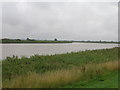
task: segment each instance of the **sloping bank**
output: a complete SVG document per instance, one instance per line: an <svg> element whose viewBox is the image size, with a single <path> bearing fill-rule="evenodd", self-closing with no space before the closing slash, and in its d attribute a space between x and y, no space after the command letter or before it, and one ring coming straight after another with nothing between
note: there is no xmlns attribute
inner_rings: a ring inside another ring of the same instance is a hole
<svg viewBox="0 0 120 90"><path fill-rule="evenodd" d="M94 78L95 77L99 77L105 73L114 71L118 69L118 48L113 48L111 49L94 50L90 51L90 50L80 52L65 54L58 55L42 56L36 55L29 58L23 57L20 59L16 57L10 58L9 56L5 61L4 59L2 64L3 66L3 87L18 88L48 88L59 87L63 87L66 85L82 80L89 80Z"/></svg>

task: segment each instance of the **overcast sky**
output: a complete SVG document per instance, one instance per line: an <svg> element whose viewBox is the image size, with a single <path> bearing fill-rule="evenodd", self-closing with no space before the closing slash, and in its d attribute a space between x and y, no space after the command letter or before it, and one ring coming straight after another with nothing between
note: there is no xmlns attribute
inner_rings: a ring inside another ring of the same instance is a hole
<svg viewBox="0 0 120 90"><path fill-rule="evenodd" d="M25 39L28 37L33 39L52 40L55 38L59 40L117 40L118 38L118 10L117 1L116 3L112 2L100 2L92 3L84 2L86 3L78 2L34 2L8 2L4 3L3 2L2 13L2 23L3 27L2 38L14 38Z"/></svg>

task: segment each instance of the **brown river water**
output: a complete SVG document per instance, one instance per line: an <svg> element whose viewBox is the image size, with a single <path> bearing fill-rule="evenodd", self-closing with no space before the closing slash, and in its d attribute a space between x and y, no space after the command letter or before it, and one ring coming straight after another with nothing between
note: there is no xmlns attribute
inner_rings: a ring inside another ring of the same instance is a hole
<svg viewBox="0 0 120 90"><path fill-rule="evenodd" d="M14 55L20 57L24 56L28 57L33 55L35 54L44 55L59 54L66 53L75 52L87 50L102 49L109 48L118 47L118 44L108 44L92 43L57 43L51 44L53 43L49 44L37 44L33 43L35 44L0 44L0 56L1 56L0 60L4 59L8 56L12 56Z"/></svg>

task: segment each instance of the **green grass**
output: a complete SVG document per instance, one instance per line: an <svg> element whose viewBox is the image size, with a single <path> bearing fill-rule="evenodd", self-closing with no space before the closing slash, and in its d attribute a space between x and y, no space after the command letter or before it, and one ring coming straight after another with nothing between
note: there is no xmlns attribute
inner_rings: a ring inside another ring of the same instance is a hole
<svg viewBox="0 0 120 90"><path fill-rule="evenodd" d="M81 81L74 83L70 85L65 86L64 88L118 88L118 71L116 70L117 71L110 72L103 75L100 76L102 77L95 77L94 79L86 81Z"/></svg>

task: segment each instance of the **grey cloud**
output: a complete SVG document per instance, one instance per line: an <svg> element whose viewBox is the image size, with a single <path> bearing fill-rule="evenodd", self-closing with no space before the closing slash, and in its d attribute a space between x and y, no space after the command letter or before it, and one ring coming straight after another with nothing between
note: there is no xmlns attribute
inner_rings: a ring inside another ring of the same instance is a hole
<svg viewBox="0 0 120 90"><path fill-rule="evenodd" d="M23 2L25 3L4 3L3 6L3 39L4 37L13 38L26 38L28 37L38 39L55 39L53 38L72 40L117 40L118 23L118 18L117 3L108 3L110 2L102 3L75 3L71 2L71 3L66 2L62 3L54 2L40 2L36 3L30 2L32 3Z"/></svg>

